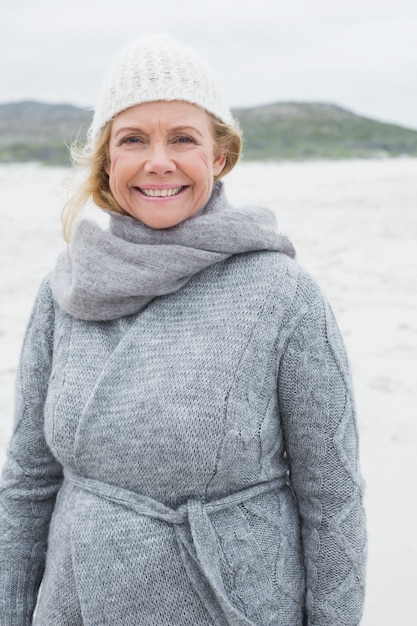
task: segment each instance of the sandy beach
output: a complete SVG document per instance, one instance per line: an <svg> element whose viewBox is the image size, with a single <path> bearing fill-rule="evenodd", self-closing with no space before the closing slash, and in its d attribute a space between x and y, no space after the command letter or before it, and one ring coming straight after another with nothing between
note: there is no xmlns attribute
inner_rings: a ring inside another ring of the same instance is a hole
<svg viewBox="0 0 417 626"><path fill-rule="evenodd" d="M275 210L281 231L290 236L296 248L299 260L317 280L333 306L349 352L356 391L363 472L367 486L366 502L369 533L368 589L363 626L407 625L414 623L413 593L417 574L417 542L414 532L417 522L417 506L413 497L417 463L417 388L415 370L417 359L417 159L401 158L394 160L349 161L305 163L243 163L225 179L229 198L235 204L263 204ZM69 172L65 169L13 164L0 167L0 203L2 218L0 257L0 409L0 464L4 462L6 445L12 428L13 386L21 342L34 297L41 280L49 271L57 254L64 246L60 232L60 212L67 194L62 182ZM94 210L86 213L96 220Z"/></svg>

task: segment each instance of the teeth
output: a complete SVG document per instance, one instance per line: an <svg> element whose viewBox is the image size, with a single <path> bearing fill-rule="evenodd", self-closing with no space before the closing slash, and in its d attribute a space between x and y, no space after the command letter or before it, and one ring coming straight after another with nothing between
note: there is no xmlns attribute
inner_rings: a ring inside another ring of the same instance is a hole
<svg viewBox="0 0 417 626"><path fill-rule="evenodd" d="M180 187L168 189L140 189L143 194L150 197L164 197L177 195L183 188L182 186Z"/></svg>

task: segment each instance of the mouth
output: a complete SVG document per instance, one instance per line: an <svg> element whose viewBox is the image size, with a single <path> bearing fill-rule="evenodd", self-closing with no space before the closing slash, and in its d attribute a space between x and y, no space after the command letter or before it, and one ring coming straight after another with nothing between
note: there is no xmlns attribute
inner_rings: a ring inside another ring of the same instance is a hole
<svg viewBox="0 0 417 626"><path fill-rule="evenodd" d="M171 197L179 195L182 191L186 189L187 186L179 186L181 187L165 188L147 188L135 187L139 192L146 197L159 198Z"/></svg>

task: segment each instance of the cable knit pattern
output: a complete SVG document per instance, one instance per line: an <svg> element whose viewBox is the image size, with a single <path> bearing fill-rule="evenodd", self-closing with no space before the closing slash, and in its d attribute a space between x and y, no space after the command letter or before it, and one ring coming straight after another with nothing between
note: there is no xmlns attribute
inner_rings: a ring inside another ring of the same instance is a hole
<svg viewBox="0 0 417 626"><path fill-rule="evenodd" d="M0 491L0 622L2 626L29 626L36 601L35 626L197 626L359 626L363 606L365 538L354 407L347 359L335 320L317 285L292 258L277 251L242 252L205 268L174 293L156 297L137 313L109 321L83 321L62 311L52 296L49 279L42 284L26 335L19 374L16 421Z"/></svg>

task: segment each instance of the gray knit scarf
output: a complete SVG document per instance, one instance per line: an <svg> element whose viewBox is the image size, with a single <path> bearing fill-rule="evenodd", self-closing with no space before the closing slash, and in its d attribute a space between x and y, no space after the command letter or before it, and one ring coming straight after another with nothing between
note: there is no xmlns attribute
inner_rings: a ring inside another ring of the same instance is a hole
<svg viewBox="0 0 417 626"><path fill-rule="evenodd" d="M198 272L235 254L260 250L269 250L281 252L293 257L294 249L289 240L277 232L274 214L270 210L260 207L233 208L226 199L222 182L216 182L210 198L202 211L196 216L168 229L154 230L133 218L110 212L110 228L104 231L95 223L85 220L78 224L68 251L60 255L51 276L52 291L57 302L64 311L80 319L94 321L112 320L138 312L157 296L173 293L181 288Z"/></svg>

